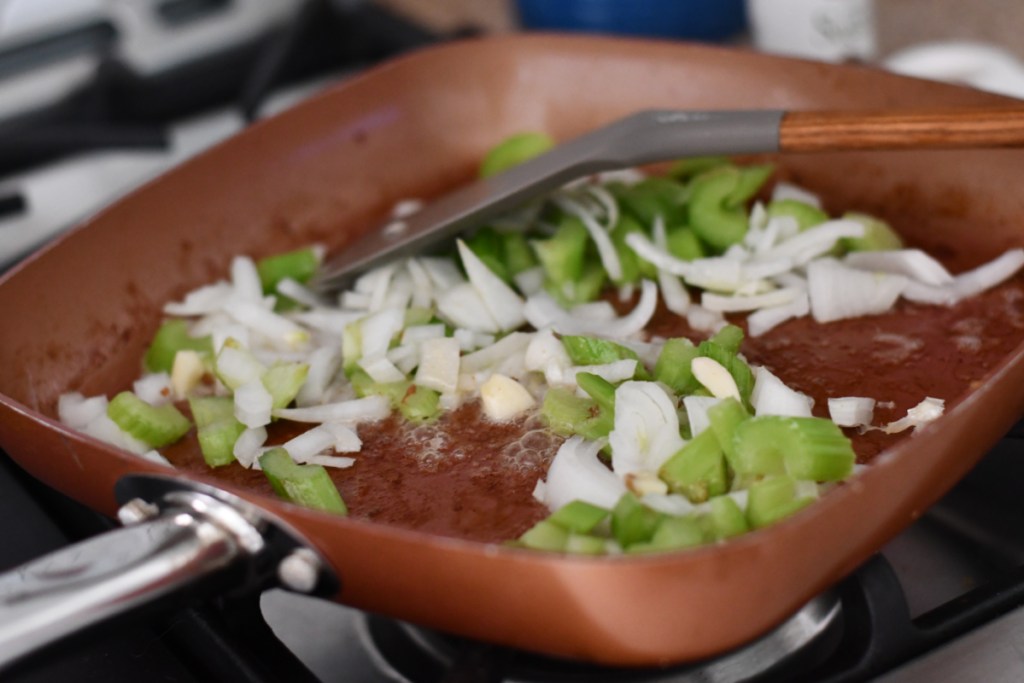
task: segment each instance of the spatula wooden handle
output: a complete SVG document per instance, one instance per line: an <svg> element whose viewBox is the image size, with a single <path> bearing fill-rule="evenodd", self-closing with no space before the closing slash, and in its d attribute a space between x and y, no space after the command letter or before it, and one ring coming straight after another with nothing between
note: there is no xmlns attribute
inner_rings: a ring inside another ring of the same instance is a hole
<svg viewBox="0 0 1024 683"><path fill-rule="evenodd" d="M780 150L786 152L820 152L824 151L980 147L1001 147L1024 146L1024 107L986 108L896 111L794 111L785 113L780 124Z"/></svg>

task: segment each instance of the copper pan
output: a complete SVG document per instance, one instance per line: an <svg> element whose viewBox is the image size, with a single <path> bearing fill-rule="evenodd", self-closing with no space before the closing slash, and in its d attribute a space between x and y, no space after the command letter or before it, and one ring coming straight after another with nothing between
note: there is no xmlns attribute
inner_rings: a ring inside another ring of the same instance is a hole
<svg viewBox="0 0 1024 683"><path fill-rule="evenodd" d="M0 282L4 327L0 349L0 446L37 479L106 514L115 511L114 485L123 475L162 469L62 427L54 418L57 397L66 390L111 394L129 384L159 319L161 304L225 272L230 256L241 252L258 256L318 240L338 249L376 221L398 198L430 196L469 178L483 151L509 133L540 128L563 140L644 108L713 108L839 109L1000 104L1007 100L976 91L899 77L867 68L818 64L693 45L532 35L452 44L393 61L251 129L142 188L20 265ZM613 665L653 665L702 658L750 640L779 623L806 601L850 572L951 487L1024 411L1024 346L1018 345L968 396L954 402L943 418L877 459L867 472L784 523L716 547L659 556L595 559L556 556L443 538L304 510L249 492L237 491L292 524L324 554L343 581L338 601L438 629L539 652ZM989 257L1024 242L1024 153L1015 150L794 155L777 160L790 173L840 207L860 207L891 219L921 245Z"/></svg>

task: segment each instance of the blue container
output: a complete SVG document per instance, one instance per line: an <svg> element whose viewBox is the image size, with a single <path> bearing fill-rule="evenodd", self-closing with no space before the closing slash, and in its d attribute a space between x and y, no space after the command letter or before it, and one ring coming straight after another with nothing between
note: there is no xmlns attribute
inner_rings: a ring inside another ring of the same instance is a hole
<svg viewBox="0 0 1024 683"><path fill-rule="evenodd" d="M541 30L610 33L626 35L716 41L728 39L743 30L746 24L744 0L516 0L520 21L524 28Z"/></svg>

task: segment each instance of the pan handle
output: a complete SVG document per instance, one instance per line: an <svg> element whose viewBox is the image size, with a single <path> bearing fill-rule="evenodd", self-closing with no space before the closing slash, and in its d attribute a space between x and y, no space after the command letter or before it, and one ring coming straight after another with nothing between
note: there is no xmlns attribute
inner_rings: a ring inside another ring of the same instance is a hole
<svg viewBox="0 0 1024 683"><path fill-rule="evenodd" d="M0 575L0 670L42 647L101 622L171 596L180 598L182 593L205 594L260 589L273 585L308 593L327 593L337 590L337 580L320 556L293 529L252 504L212 487L167 477L131 477L118 483L119 494L134 491L141 495L131 499L119 510L119 518L129 526L62 549Z"/></svg>

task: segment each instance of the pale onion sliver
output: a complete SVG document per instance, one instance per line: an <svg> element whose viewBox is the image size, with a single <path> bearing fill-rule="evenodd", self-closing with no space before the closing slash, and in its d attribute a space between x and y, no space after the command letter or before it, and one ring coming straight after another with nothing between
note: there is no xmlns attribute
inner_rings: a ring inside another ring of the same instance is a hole
<svg viewBox="0 0 1024 683"><path fill-rule="evenodd" d="M869 273L844 266L833 259L820 259L810 263L807 270L811 312L815 320L820 323L881 313L890 310L904 289L908 279L898 275Z"/></svg>
<svg viewBox="0 0 1024 683"><path fill-rule="evenodd" d="M234 414L236 419L247 427L252 428L259 427L269 424L271 420L273 404L273 397L259 379L254 379L238 387L234 393Z"/></svg>
<svg viewBox="0 0 1024 683"><path fill-rule="evenodd" d="M619 476L641 472L656 472L684 443L679 434L678 417L672 400L658 383L632 380L623 383L616 389L614 427L609 436L613 470Z"/></svg>
<svg viewBox="0 0 1024 683"><path fill-rule="evenodd" d="M257 302L261 301L263 296L262 284L254 262L246 256L237 256L232 259L230 267L233 292L238 299L246 301Z"/></svg>
<svg viewBox="0 0 1024 683"><path fill-rule="evenodd" d="M460 350L458 341L453 338L446 337L426 340L420 346L420 364L414 379L416 385L435 390L442 394L455 392L458 384L460 361Z"/></svg>
<svg viewBox="0 0 1024 683"><path fill-rule="evenodd" d="M87 424L101 415L105 415L109 401L105 396L101 395L87 398L78 392L69 392L60 396L58 400L58 416L61 422L74 429L83 429Z"/></svg>
<svg viewBox="0 0 1024 683"><path fill-rule="evenodd" d="M574 500L580 500L608 509L612 509L626 490L624 482L604 465L597 457L603 443L595 441L587 441L577 435L565 441L556 454L548 471L544 488L545 504L553 511Z"/></svg>
<svg viewBox="0 0 1024 683"><path fill-rule="evenodd" d="M850 427L868 425L872 424L875 399L868 397L840 397L828 399L828 407L831 420L839 426Z"/></svg>
<svg viewBox="0 0 1024 683"><path fill-rule="evenodd" d="M461 240L456 240L461 261L471 282L500 331L510 331L522 326L525 321L523 314L524 300L499 277Z"/></svg>
<svg viewBox="0 0 1024 683"><path fill-rule="evenodd" d="M785 305L791 303L802 293L798 290L789 288L780 288L766 293L750 296L725 296L705 291L701 298L701 305L706 309L719 312L744 312Z"/></svg>
<svg viewBox="0 0 1024 683"><path fill-rule="evenodd" d="M235 458L242 466L248 469L252 467L256 460L262 452L262 447L266 440L268 435L265 427L247 428L236 440L232 450Z"/></svg>
<svg viewBox="0 0 1024 683"><path fill-rule="evenodd" d="M757 337L784 322L791 319L808 315L810 311L809 297L805 291L801 291L793 301L783 305L761 309L750 314L747 319L748 334L752 337Z"/></svg>
<svg viewBox="0 0 1024 683"><path fill-rule="evenodd" d="M710 420L707 414L708 409L723 400L712 396L706 396L690 395L683 398L683 404L686 411L692 436L696 437L710 426Z"/></svg>
<svg viewBox="0 0 1024 683"><path fill-rule="evenodd" d="M937 286L951 284L955 279L945 267L935 259L920 249L904 249L900 250L872 251L853 252L847 255L844 260L847 265L861 270L876 271L901 275L926 285Z"/></svg>
<svg viewBox="0 0 1024 683"><path fill-rule="evenodd" d="M390 403L386 397L378 395L373 395L362 398L339 402L299 408L290 408L276 409L272 412L274 417L307 423L314 422L318 423L327 422L352 422L373 421L387 417L390 413Z"/></svg>
<svg viewBox="0 0 1024 683"><path fill-rule="evenodd" d="M495 321L476 288L470 282L463 282L444 291L438 296L437 301L438 314L445 320L455 327L468 329L486 333L496 333L501 331L499 324Z"/></svg>
<svg viewBox="0 0 1024 683"><path fill-rule="evenodd" d="M597 249L602 265L611 280L616 281L622 279L622 267L620 259L607 230L598 223L595 217L577 202L567 197L560 197L555 201L563 211L579 218L587 230Z"/></svg>
<svg viewBox="0 0 1024 683"><path fill-rule="evenodd" d="M751 402L756 416L769 415L796 417L812 417L813 399L807 395L793 389L786 384L764 366L759 366L754 371L755 381L751 396Z"/></svg>

